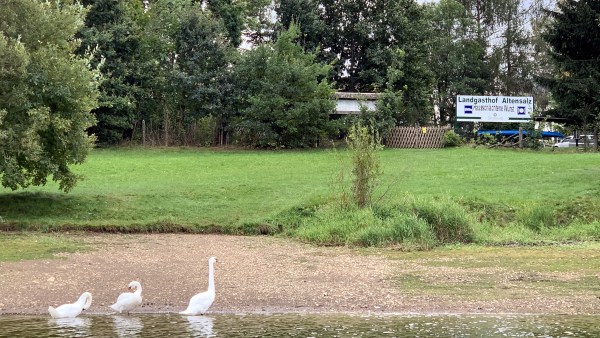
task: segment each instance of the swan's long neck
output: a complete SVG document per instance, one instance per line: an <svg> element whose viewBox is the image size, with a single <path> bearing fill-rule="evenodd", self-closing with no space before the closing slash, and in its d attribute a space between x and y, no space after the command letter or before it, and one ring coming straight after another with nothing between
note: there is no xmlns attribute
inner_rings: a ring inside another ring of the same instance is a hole
<svg viewBox="0 0 600 338"><path fill-rule="evenodd" d="M79 298L77 301L77 304L83 308L87 304L88 300L88 293L83 293Z"/></svg>
<svg viewBox="0 0 600 338"><path fill-rule="evenodd" d="M134 294L138 296L141 296L142 292L142 288L141 284L137 284L136 286L136 290L135 290Z"/></svg>
<svg viewBox="0 0 600 338"><path fill-rule="evenodd" d="M215 289L214 280L214 264L211 260L209 263L209 278L208 291L213 291L213 293Z"/></svg>

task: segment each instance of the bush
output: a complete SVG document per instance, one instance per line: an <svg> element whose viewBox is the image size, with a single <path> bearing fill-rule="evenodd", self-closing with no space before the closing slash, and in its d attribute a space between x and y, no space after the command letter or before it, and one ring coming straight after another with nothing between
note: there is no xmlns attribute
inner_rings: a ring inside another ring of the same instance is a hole
<svg viewBox="0 0 600 338"><path fill-rule="evenodd" d="M200 118L192 125L194 129L192 130L193 138L195 145L208 147L213 145L215 140L215 132L217 123L217 119L211 115L209 115Z"/></svg>
<svg viewBox="0 0 600 338"><path fill-rule="evenodd" d="M461 137L451 129L444 134L443 141L443 146L446 147L455 147L459 146L463 144L463 141Z"/></svg>

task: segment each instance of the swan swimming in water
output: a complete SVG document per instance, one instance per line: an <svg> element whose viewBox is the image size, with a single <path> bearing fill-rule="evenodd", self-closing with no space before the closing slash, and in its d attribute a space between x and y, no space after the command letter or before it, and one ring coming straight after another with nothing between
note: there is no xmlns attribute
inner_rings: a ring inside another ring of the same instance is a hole
<svg viewBox="0 0 600 338"><path fill-rule="evenodd" d="M91 305L92 301L92 296L90 292L84 292L75 303L61 305L56 308L49 306L48 311L52 317L56 319L63 318L73 318L79 315L83 310L87 310Z"/></svg>
<svg viewBox="0 0 600 338"><path fill-rule="evenodd" d="M134 292L129 292L121 293L118 297L116 303L109 306L116 312L121 313L125 312L128 313L132 310L138 306L142 304L142 288L140 283L136 281L132 281L127 288L135 290Z"/></svg>
<svg viewBox="0 0 600 338"><path fill-rule="evenodd" d="M190 299L189 304L186 310L178 313L184 315L188 315L192 316L205 313L213 303L215 299L214 271L214 265L217 260L215 257L211 257L208 262L209 262L209 271L208 290L204 292L196 294Z"/></svg>

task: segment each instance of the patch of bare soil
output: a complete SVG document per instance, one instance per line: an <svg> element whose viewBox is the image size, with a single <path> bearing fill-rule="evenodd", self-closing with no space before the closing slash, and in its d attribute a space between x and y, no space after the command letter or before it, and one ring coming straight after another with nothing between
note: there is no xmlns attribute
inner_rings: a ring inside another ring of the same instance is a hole
<svg viewBox="0 0 600 338"><path fill-rule="evenodd" d="M208 258L215 255L218 259L215 276L217 296L210 312L349 312L374 313L600 313L600 300L589 294L561 296L535 289L522 291L519 297L502 297L502 293L484 298L486 291L479 288L467 289L472 277L470 270L438 269L434 275L413 259L409 262L388 258L384 251L366 253L347 248L322 248L273 237L243 237L212 235L161 234L153 235L103 235L93 234L74 237L90 244L93 250L61 255L60 259L13 262L0 262L0 314L45 314L48 307L75 301L83 291L92 292L94 301L89 313L111 313L110 306L121 292L126 292L130 281L139 280L143 287L143 306L136 312L172 312L184 310L191 295L206 290L208 277ZM411 274L420 273L420 280L431 283L460 283L470 296L415 291L403 292L399 279L404 273ZM508 293L520 277L508 280ZM480 292L482 297L472 297Z"/></svg>

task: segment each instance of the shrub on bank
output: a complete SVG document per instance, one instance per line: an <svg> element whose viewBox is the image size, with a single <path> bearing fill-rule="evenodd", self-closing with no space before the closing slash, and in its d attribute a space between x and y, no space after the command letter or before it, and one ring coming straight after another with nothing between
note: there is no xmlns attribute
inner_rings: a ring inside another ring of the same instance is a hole
<svg viewBox="0 0 600 338"><path fill-rule="evenodd" d="M408 198L400 203L389 203L366 208L342 208L333 201L327 202L317 206L298 207L287 210L269 222L272 228L278 228L287 235L304 241L321 245L385 246L399 245L416 248L427 249L439 245L458 242L467 243L472 240L472 226L466 212L458 205L450 201L437 201L421 199Z"/></svg>
<svg viewBox="0 0 600 338"><path fill-rule="evenodd" d="M446 147L456 147L460 146L464 143L463 140L460 135L459 135L455 132L453 130L449 130L444 134L443 139L443 146Z"/></svg>

